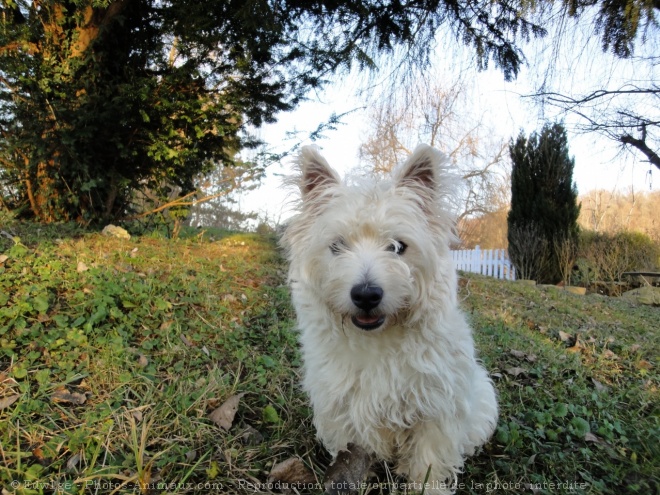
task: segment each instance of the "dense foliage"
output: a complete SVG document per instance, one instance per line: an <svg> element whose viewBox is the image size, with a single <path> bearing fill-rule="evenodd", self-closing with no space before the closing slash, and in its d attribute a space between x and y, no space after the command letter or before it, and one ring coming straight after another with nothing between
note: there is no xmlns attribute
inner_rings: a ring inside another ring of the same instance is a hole
<svg viewBox="0 0 660 495"><path fill-rule="evenodd" d="M619 289L626 289L626 282L636 281L634 277L625 278L622 274L626 272L657 272L660 268L660 244L655 243L649 236L639 232L622 231L614 233L608 233L588 231L581 231L575 277L579 283L586 287L610 293L618 294Z"/></svg>
<svg viewBox="0 0 660 495"><path fill-rule="evenodd" d="M451 0L426 0L405 4L398 1L380 2L277 0L207 0L199 3L186 0L52 0L45 2L2 0L0 12L0 198L7 207L44 222L72 219L88 222L125 216L135 190L144 189L166 196L178 187L183 195L194 189L194 179L215 166L231 165L237 151L251 143L244 130L275 119L276 113L293 108L310 89L322 85L327 75L352 66L373 67L375 55L401 48L411 62L425 63L438 27L446 24L474 51L482 67L492 59L508 78L516 75L524 58L514 43L517 36L544 31L524 18L516 1L502 0L493 5Z"/></svg>
<svg viewBox="0 0 660 495"><path fill-rule="evenodd" d="M214 162L227 163L240 146L239 131L246 120L258 125L278 111L290 108L300 96L304 83L286 80L272 69L282 55L276 51L284 37L281 27L268 23L245 25L247 13L237 2L218 6L212 15L189 6L145 0L133 2L107 0L103 2L6 3L3 10L0 58L2 69L0 160L2 164L5 201L44 222L68 219L89 220L116 216L125 212L133 190L146 187L157 190L165 184L191 191L194 175L208 171ZM227 18L226 22L216 21L218 16ZM217 50L221 39L225 49ZM180 11L189 8L186 17Z"/></svg>
<svg viewBox="0 0 660 495"><path fill-rule="evenodd" d="M528 139L522 132L510 145L510 154L512 161L511 192L511 209L508 215L508 230L509 252L513 262L524 277L547 283L556 283L562 279L562 250L566 248L566 256L571 257L577 243L578 228L577 221L580 209L577 203L577 190L573 182L574 160L569 156L566 132L562 124L545 124L540 133L532 133Z"/></svg>
<svg viewBox="0 0 660 495"><path fill-rule="evenodd" d="M656 0L602 0L599 5L599 11L596 21L596 28L600 32L603 51L612 50L616 55L624 58L632 56L634 52L634 45L637 35L640 30L644 32L644 37L648 36L650 28L657 28L656 14L660 9L660 3ZM592 1L588 0L583 2L583 7L593 5Z"/></svg>

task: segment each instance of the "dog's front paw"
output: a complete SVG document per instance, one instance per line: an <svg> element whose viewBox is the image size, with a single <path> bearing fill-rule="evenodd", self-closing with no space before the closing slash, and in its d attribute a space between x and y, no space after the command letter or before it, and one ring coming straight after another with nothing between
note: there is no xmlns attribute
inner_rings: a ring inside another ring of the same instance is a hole
<svg viewBox="0 0 660 495"><path fill-rule="evenodd" d="M420 465L414 466L412 474L409 466L402 464L398 464L396 474L405 478L406 493L414 494L435 495L451 495L456 491L452 478L455 482L455 476L453 472L446 477L439 476L437 471L428 466L424 467Z"/></svg>

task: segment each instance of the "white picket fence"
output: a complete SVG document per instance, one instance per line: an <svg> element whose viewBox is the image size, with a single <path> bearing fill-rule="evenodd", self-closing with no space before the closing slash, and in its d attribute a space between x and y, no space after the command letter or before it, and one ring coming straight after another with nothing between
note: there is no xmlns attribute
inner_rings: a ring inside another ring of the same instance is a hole
<svg viewBox="0 0 660 495"><path fill-rule="evenodd" d="M452 250L452 256L456 269L462 271L476 273L501 279L515 280L515 269L509 259L507 251L503 249L482 250L479 246L472 250Z"/></svg>

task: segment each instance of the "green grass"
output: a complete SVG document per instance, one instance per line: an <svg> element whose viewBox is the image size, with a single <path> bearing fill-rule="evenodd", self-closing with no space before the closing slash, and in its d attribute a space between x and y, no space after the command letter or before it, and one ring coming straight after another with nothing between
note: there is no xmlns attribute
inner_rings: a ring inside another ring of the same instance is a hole
<svg viewBox="0 0 660 495"><path fill-rule="evenodd" d="M315 440L308 406L297 385L299 362L288 292L283 284L285 269L271 238L243 234L192 232L182 241L145 236L124 240L111 239L68 225L44 227L14 222L2 229L14 235L14 241L0 236L0 251L8 257L0 266L0 484L10 493L246 493L250 484L265 483L273 464L298 455L320 480L330 459ZM457 493L571 493L656 493L659 488L658 358L660 310L593 295L584 297L472 276L462 279L461 292L465 309L471 314L481 358L496 379L502 411L496 435L480 454L468 461ZM226 432L209 419L208 414L236 393L244 393L231 428Z"/></svg>
<svg viewBox="0 0 660 495"><path fill-rule="evenodd" d="M145 237L125 241L89 234L57 239L50 230L41 239L33 227L16 224L11 232L32 242L2 246L8 258L0 268L0 399L19 395L18 401L0 411L0 485L7 486L14 480L22 481L18 493L51 493L51 486L60 486L62 493L96 493L94 482L103 482L102 488L119 487L120 483L220 484L228 491L241 480L263 479L275 459L295 454L308 458L316 447L304 399L296 388L298 359L294 335L290 331L291 314L282 266L271 240L251 235L233 235L211 243L206 235L179 241ZM208 413L236 392L245 392L233 429L226 433L207 418ZM53 400L54 393L66 391L86 398L83 404ZM253 445L240 438L248 426L257 430L264 440ZM194 489L176 488L171 493L200 492Z"/></svg>
<svg viewBox="0 0 660 495"><path fill-rule="evenodd" d="M660 429L658 401L658 360L660 345L660 309L648 306L634 306L623 300L596 295L578 296L553 288L544 289L470 275L461 281L464 308L470 312L481 357L496 381L501 407L500 421L495 435L483 454L469 462L464 479L485 484L541 488L538 493L659 493ZM462 493L480 493L469 489Z"/></svg>

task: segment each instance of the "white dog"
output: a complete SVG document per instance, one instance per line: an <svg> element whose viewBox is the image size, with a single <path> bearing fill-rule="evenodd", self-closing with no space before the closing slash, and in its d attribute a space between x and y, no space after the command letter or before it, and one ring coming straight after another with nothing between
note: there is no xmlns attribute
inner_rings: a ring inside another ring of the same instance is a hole
<svg viewBox="0 0 660 495"><path fill-rule="evenodd" d="M383 460L397 462L397 472L406 475L412 488L420 489L430 469L425 493L452 493L452 487L465 459L489 439L497 423L497 397L487 373L476 359L471 330L457 304L457 278L449 250L454 220L445 203L454 188L444 154L422 144L389 180L344 184L315 147L303 147L299 157L300 175L296 180L302 195L299 214L290 223L282 239L290 262L289 277L297 316L304 363L303 387L310 397L319 438L334 457L351 442Z"/></svg>

